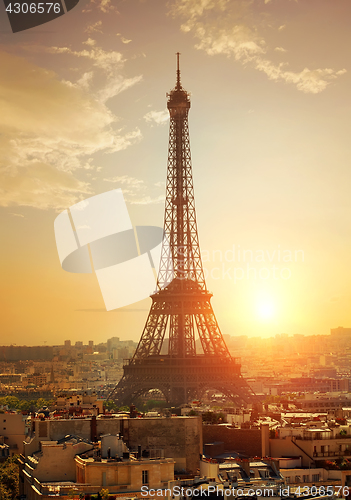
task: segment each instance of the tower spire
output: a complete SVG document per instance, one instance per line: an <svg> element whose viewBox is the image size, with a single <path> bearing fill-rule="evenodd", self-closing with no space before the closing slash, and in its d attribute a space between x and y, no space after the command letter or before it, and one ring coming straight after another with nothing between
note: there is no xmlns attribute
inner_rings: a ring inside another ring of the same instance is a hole
<svg viewBox="0 0 351 500"><path fill-rule="evenodd" d="M180 90L181 89L180 72L180 66L179 62L180 54L179 52L176 53L177 59L177 77L176 86L176 90Z"/></svg>

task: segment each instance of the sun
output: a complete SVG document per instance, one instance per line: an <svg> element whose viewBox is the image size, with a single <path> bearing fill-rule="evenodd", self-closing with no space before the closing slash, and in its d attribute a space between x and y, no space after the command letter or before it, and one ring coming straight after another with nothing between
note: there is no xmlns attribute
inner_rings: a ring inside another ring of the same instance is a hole
<svg viewBox="0 0 351 500"><path fill-rule="evenodd" d="M257 314L261 320L270 320L274 318L276 314L276 307L274 301L270 298L265 297L267 298L261 298L257 301L256 308Z"/></svg>

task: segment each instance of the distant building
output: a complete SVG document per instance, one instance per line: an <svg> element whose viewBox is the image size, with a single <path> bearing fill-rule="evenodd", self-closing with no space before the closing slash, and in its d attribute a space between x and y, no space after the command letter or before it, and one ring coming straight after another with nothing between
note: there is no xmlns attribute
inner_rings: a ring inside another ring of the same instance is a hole
<svg viewBox="0 0 351 500"><path fill-rule="evenodd" d="M52 346L35 346L31 347L25 346L16 346L12 345L10 346L0 346L0 361L12 362L19 361L46 360L51 361L54 355Z"/></svg>
<svg viewBox="0 0 351 500"><path fill-rule="evenodd" d="M13 385L21 382L21 375L12 373L13 374L7 373L3 373L5 374L0 374L0 384Z"/></svg>
<svg viewBox="0 0 351 500"><path fill-rule="evenodd" d="M332 336L343 337L350 337L351 339L351 328L346 328L339 326L339 327L332 329L331 330L331 334Z"/></svg>
<svg viewBox="0 0 351 500"><path fill-rule="evenodd" d="M107 340L107 351L112 353L113 349L118 349L120 346L120 338L118 337L113 337Z"/></svg>
<svg viewBox="0 0 351 500"><path fill-rule="evenodd" d="M341 409L342 407L346 407L351 406L351 399L348 394L342 394L338 396L318 395L305 395L305 399L300 399L296 400L296 407L304 411L311 411L328 412L328 411Z"/></svg>
<svg viewBox="0 0 351 500"><path fill-rule="evenodd" d="M84 414L93 414L97 415L103 412L103 399L98 399L95 393L89 395L86 393L81 394L76 394L68 396L64 395L58 395L50 408L52 410L60 411L65 410L76 410Z"/></svg>
<svg viewBox="0 0 351 500"><path fill-rule="evenodd" d="M41 374L37 372L22 378L22 385L25 387L31 385L35 386L36 387L40 387L47 384L48 377L47 374Z"/></svg>

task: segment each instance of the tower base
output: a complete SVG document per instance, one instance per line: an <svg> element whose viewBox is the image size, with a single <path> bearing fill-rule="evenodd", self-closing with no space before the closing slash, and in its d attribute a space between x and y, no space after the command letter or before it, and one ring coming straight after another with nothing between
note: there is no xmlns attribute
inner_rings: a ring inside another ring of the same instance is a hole
<svg viewBox="0 0 351 500"><path fill-rule="evenodd" d="M222 359L215 356L198 355L184 358L174 358L167 356L158 355L136 360L132 360L124 366L124 375L108 398L114 400L120 405L128 405L144 394L153 389L161 391L169 404L176 406L196 400L201 400L205 392L212 389L223 394L239 406L253 401L255 397L253 392L241 375L240 370L240 365L234 358Z"/></svg>

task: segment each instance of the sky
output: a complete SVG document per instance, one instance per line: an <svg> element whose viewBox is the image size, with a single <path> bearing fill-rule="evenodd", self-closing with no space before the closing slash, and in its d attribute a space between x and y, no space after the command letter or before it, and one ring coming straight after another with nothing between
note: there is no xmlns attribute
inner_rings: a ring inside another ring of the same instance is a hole
<svg viewBox="0 0 351 500"><path fill-rule="evenodd" d="M270 337L279 334L327 335L335 326L351 327L351 250L350 87L350 1L344 0L117 0L83 0L67 14L45 25L12 34L3 3L0 7L0 105L1 345L61 344L64 340L104 342L112 336L139 341L151 302L150 298L120 309L106 311L95 274L70 274L61 268L55 243L54 222L59 213L83 199L121 187L133 225L163 225L169 123L165 96L175 84L176 52L180 51L181 77L184 88L192 94L189 122L199 237L208 288L213 294L212 303L222 334Z"/></svg>

